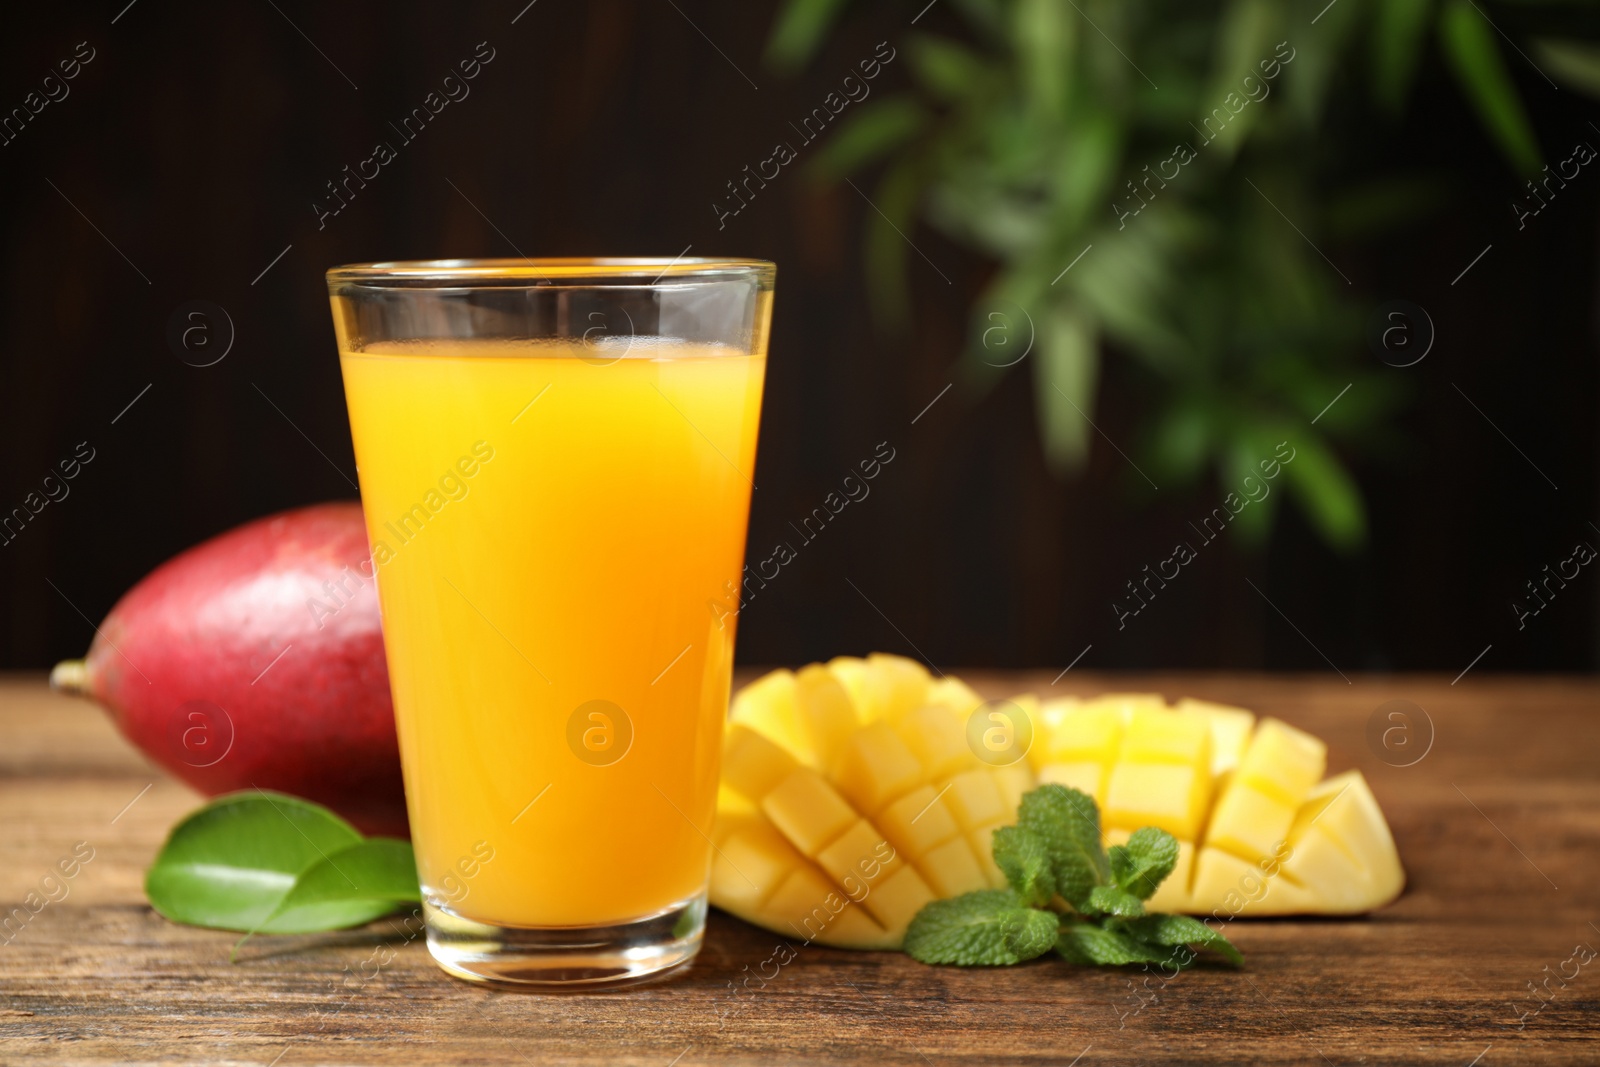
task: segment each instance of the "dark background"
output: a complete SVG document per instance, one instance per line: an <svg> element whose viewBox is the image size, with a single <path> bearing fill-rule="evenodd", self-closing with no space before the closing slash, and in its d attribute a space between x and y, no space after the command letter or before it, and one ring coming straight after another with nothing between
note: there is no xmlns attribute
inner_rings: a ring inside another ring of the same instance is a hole
<svg viewBox="0 0 1600 1067"><path fill-rule="evenodd" d="M1410 126L1365 131L1366 161L1448 174L1452 192L1427 219L1376 246L1328 248L1372 308L1400 297L1427 308L1439 336L1426 361L1401 371L1413 390L1391 449L1356 466L1372 517L1368 548L1346 559L1325 548L1291 506L1282 510L1269 548L1253 555L1224 536L1120 633L1109 603L1223 497L1224 487L1151 490L1100 437L1085 477L1062 483L1048 473L1037 442L1030 373L1014 373L980 401L954 389L911 425L948 382L966 337L966 311L989 266L924 228L910 236L951 282L913 255L917 307L910 335L886 338L872 327L857 240L868 205L848 186L819 191L793 166L720 232L711 204L880 40L896 40L919 5L860 5L804 75L780 79L760 63L774 8L748 2L519 0L466 6L253 0L227 5L120 0L104 7L11 11L0 47L0 110L10 110L84 40L96 57L1 153L0 512L16 505L85 440L95 460L0 555L0 666L38 668L85 650L97 622L125 589L174 552L257 515L352 494L353 462L322 272L333 264L372 259L517 255L743 255L777 260L780 279L749 544L757 560L884 440L897 458L744 612L739 652L743 663L792 663L875 648L924 655L937 665L1042 666L1111 668L1433 669L1455 674L1492 644L1476 670L1593 670L1600 650L1600 568L1589 567L1519 633L1509 604L1525 583L1596 530L1596 168L1589 168L1520 233L1509 205L1520 190L1432 60ZM484 40L496 56L470 87L321 230L311 203L430 91ZM1592 130L1600 108L1513 66L1550 159ZM194 299L221 305L237 330L229 356L206 369L184 365L167 342L169 319ZM1107 360L1096 420L1109 439L1126 444L1142 397L1116 354ZM886 91L906 73L891 64L873 91ZM919 26L956 28L936 6ZM1455 286L1450 281L1489 243L1494 247Z"/></svg>

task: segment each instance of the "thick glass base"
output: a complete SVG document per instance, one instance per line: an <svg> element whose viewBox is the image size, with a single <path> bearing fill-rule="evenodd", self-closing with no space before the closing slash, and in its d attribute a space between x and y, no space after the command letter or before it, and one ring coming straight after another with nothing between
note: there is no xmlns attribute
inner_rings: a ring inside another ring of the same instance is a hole
<svg viewBox="0 0 1600 1067"><path fill-rule="evenodd" d="M707 899L703 893L651 916L628 922L603 926L538 928L504 927L471 920L440 907L424 903L429 952L446 972L463 980L532 992L611 989L663 978L688 967L702 945Z"/></svg>

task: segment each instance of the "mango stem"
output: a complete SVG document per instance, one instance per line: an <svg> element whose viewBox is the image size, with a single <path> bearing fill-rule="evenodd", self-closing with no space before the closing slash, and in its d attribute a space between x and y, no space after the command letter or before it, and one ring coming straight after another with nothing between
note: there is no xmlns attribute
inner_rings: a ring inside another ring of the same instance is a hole
<svg viewBox="0 0 1600 1067"><path fill-rule="evenodd" d="M82 660L67 660L57 664L51 672L49 680L51 688L56 691L77 695L86 695L88 691L89 674L86 662Z"/></svg>

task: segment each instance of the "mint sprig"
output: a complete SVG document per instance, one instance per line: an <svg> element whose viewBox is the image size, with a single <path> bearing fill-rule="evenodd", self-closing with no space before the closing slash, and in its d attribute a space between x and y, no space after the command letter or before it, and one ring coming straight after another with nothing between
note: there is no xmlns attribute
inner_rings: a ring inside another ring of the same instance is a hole
<svg viewBox="0 0 1600 1067"><path fill-rule="evenodd" d="M967 966L1007 966L1040 956L1052 949L1071 963L1108 966L1155 963L1186 967L1196 961L1196 948L1213 951L1237 966L1244 958L1227 939L1202 922L1187 916L1146 913L1144 904L1176 866L1177 842L1167 831L1148 826L1133 833L1127 843L1107 850L1102 846L1098 808L1092 798L1077 790L1051 783L1022 796L1016 825L995 830L992 846L994 861L1007 878L1010 889L976 891L925 905L911 922L905 938L904 951L922 963Z"/></svg>

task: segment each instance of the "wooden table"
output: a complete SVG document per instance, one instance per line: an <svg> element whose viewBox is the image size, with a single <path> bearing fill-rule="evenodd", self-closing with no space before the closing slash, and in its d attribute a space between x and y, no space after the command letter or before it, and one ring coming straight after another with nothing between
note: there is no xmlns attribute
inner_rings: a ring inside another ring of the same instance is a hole
<svg viewBox="0 0 1600 1067"><path fill-rule="evenodd" d="M1229 676L1095 676L1073 672L1053 691L1152 689L1237 703L1283 717L1328 739L1331 771L1360 767L1389 815L1410 882L1403 898L1369 919L1238 921L1229 933L1249 958L1246 970L1198 969L1180 974L1137 1013L1129 972L1074 968L1052 957L1008 970L926 968L901 955L806 948L771 981L732 991L774 951L775 936L714 912L700 961L685 978L632 992L554 996L490 993L444 977L419 941L408 942L386 924L334 935L258 939L231 965L232 934L171 925L145 905L141 877L171 824L199 801L189 790L151 768L92 706L49 694L39 677L0 678L0 900L8 911L81 841L95 850L62 899L45 906L0 952L0 1062L199 1062L265 1065L599 1062L661 1066L703 1063L1046 1064L1477 1064L1600 1063L1600 960L1551 982L1542 1011L1528 988L1565 969L1579 942L1600 948L1600 681L1556 678L1361 678ZM1367 743L1368 718L1389 699L1412 700L1433 722L1431 750L1412 766L1427 728L1393 751ZM1048 689L1051 675L969 675L989 695ZM363 965L387 942L394 960L363 979Z"/></svg>

